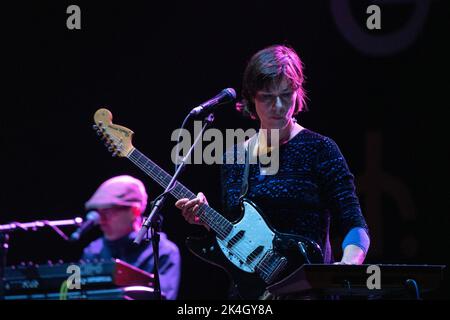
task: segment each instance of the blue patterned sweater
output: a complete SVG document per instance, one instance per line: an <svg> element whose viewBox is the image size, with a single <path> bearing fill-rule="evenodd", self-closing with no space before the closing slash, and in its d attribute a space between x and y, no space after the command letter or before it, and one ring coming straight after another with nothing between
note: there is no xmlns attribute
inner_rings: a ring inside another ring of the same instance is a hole
<svg viewBox="0 0 450 320"><path fill-rule="evenodd" d="M368 227L362 214L358 198L355 191L354 178L343 156L335 142L331 139L305 128L285 144L280 146L279 153L279 172L274 175L260 175L259 164L250 164L248 199L257 204L273 228L277 231L305 236L317 242L321 247L324 254L325 263L334 262L329 239L330 223L334 224L343 238L352 228L363 228L368 234ZM226 217L233 221L240 216L239 198L244 170L244 164L222 164L221 174L222 192L222 199ZM235 144L234 151L236 155L238 149Z"/></svg>

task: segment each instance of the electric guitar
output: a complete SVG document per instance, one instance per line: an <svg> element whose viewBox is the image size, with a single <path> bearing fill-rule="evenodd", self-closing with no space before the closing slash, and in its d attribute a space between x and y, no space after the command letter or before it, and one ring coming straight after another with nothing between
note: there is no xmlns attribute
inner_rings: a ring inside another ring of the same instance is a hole
<svg viewBox="0 0 450 320"><path fill-rule="evenodd" d="M306 263L323 263L323 256L319 245L306 237L277 232L269 225L258 207L246 198L241 202L242 216L236 221L232 222L206 204L202 204L197 213L198 217L216 233L204 239L198 239L188 238L186 242L190 251L203 260L219 267L226 271L231 281L233 293L238 297L246 299L257 299L265 290L267 286L286 277L302 265ZM96 111L94 118L95 123L93 127L102 138L113 156L126 157L144 172L164 188L168 186L172 177L166 172L134 147L132 143L133 132L128 128L112 123L112 113L108 110L103 108ZM181 183L177 182L170 192L176 199L187 198L192 199L197 196Z"/></svg>

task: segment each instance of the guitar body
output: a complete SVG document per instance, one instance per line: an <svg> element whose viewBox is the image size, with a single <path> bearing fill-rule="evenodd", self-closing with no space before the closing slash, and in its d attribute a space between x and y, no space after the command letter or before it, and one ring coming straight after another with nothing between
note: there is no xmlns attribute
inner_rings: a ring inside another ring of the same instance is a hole
<svg viewBox="0 0 450 320"><path fill-rule="evenodd" d="M212 235L203 239L195 238L188 238L186 243L190 251L204 261L222 268L229 275L233 288L233 292L243 299L256 299L262 295L269 284L280 280L287 276L305 263L323 263L323 257L320 247L313 241L302 236L280 233L271 228L264 218L257 206L248 200L242 201L243 213L240 219L233 223L233 231L224 238Z"/></svg>

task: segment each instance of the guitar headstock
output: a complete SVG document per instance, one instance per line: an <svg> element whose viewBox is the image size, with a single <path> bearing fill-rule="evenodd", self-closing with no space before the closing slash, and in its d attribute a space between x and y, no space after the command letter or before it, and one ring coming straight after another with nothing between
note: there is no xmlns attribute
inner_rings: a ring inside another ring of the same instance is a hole
<svg viewBox="0 0 450 320"><path fill-rule="evenodd" d="M108 109L102 108L97 110L94 116L95 125L93 125L93 128L105 143L105 146L107 146L109 151L112 152L112 156L127 157L134 149L132 143L132 139L133 131L125 127L118 125L112 123L112 114Z"/></svg>

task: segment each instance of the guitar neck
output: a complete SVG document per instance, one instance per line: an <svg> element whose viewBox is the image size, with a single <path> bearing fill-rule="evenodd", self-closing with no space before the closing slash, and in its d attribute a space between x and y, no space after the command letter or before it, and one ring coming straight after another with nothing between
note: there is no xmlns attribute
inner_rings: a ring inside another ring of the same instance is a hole
<svg viewBox="0 0 450 320"><path fill-rule="evenodd" d="M164 188L168 187L173 177L138 150L135 147L127 156L131 161L155 181ZM199 218L215 231L219 237L225 237L232 231L232 224L224 217L212 208L205 204L200 206L200 213ZM175 186L170 192L176 199L188 198L189 199L193 199L197 196L178 181Z"/></svg>

